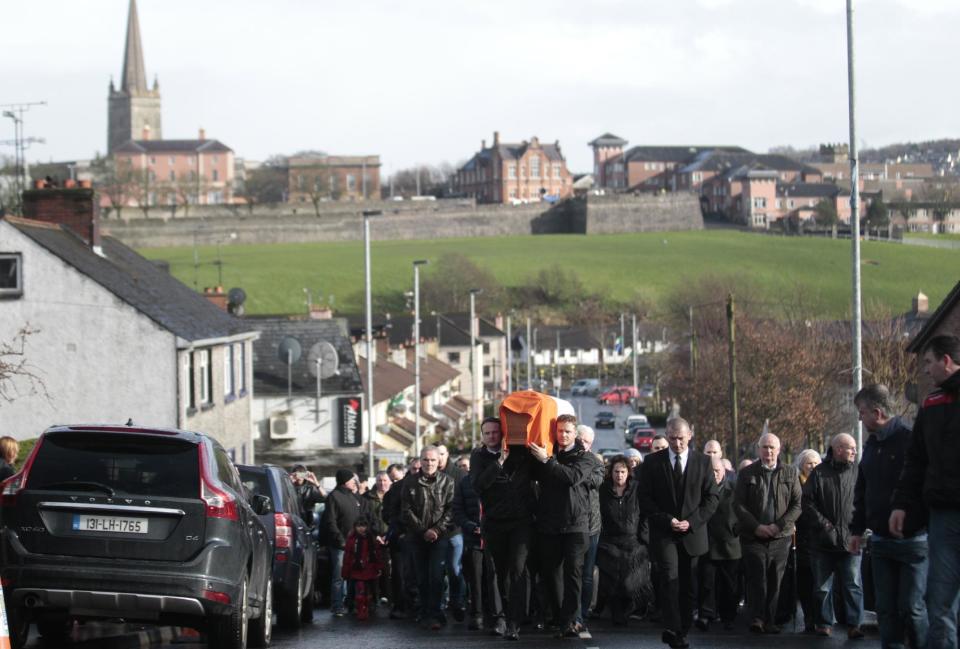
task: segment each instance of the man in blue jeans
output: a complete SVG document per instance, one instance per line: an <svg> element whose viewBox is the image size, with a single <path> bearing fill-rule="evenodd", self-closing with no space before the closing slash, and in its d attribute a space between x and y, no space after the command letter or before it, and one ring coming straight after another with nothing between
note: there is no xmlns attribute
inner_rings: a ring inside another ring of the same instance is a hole
<svg viewBox="0 0 960 649"><path fill-rule="evenodd" d="M827 459L815 468L803 487L802 508L806 523L812 531L813 566L816 632L822 636L830 636L835 619L833 608L833 580L839 578L846 611L847 634L849 639L860 639L864 637L861 625L863 610L862 583L860 570L861 556L850 552L850 525L852 520L854 489L857 476L856 460L857 446L852 436L842 433L833 438Z"/></svg>
<svg viewBox="0 0 960 649"><path fill-rule="evenodd" d="M924 598L927 576L927 551L926 512L920 503L910 504L902 538L894 538L889 534L890 503L895 483L890 476L900 476L911 431L898 417L892 416L893 409L889 391L883 384L865 386L853 399L861 421L870 434L863 447L854 494L854 513L851 525L850 552L858 555L862 546L862 536L867 529L872 530L869 542L878 622L883 649L904 649L907 637L912 648L924 648L927 643L928 620Z"/></svg>
<svg viewBox="0 0 960 649"><path fill-rule="evenodd" d="M923 503L929 510L928 534L929 562L926 597L929 625L927 646L931 649L956 649L958 600L960 596L960 337L941 334L930 339L925 346L921 362L924 371L938 387L926 397L918 413L907 450L902 473L894 491L889 526L890 535L903 539L909 532L909 509Z"/></svg>

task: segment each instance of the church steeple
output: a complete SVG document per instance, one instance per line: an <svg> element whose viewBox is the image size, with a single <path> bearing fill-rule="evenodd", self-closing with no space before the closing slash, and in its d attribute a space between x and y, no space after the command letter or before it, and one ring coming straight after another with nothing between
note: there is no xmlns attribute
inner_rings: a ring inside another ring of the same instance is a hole
<svg viewBox="0 0 960 649"><path fill-rule="evenodd" d="M147 86L142 44L140 34L136 0L130 0L121 86L121 90L131 94L147 93Z"/></svg>
<svg viewBox="0 0 960 649"><path fill-rule="evenodd" d="M149 127L152 139L162 139L160 89L155 77L152 89L148 86L145 68L143 51L136 0L130 0L122 74L118 89L111 80L108 96L108 153L112 153L118 147L131 140L141 139L145 127Z"/></svg>

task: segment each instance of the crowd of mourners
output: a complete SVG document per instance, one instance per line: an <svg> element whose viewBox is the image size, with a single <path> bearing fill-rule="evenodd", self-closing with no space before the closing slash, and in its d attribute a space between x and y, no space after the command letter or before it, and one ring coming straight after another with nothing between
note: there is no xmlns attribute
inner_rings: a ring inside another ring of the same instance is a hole
<svg viewBox="0 0 960 649"><path fill-rule="evenodd" d="M362 496L356 475L347 469L336 472L337 488L327 495L321 535L331 557L331 612L342 617L349 607L364 618L372 605L389 603L391 619L410 619L437 631L452 619L514 641L529 630L546 630L560 637L579 637L592 617L607 616L618 626L639 619L663 625L662 641L675 649L687 647L691 627L735 629L739 618L752 633L775 634L796 618L799 603L806 632L827 638L840 623L849 639L861 639L865 593L876 613L883 648L957 648L957 612L960 570L960 338L940 335L929 342L921 362L937 388L923 401L912 429L897 415L887 387L873 384L856 393L854 402L867 433L859 461L855 438L845 433L833 437L824 456L808 448L786 463L777 434L764 433L755 445L755 456L741 461L735 472L716 439L695 450L691 425L679 416L671 419L647 456L627 452L605 461L591 451L594 432L571 415L557 416L553 452L537 444L505 445L500 418L487 418L481 425L481 446L454 462L445 446L428 446L406 466L391 465Z"/></svg>

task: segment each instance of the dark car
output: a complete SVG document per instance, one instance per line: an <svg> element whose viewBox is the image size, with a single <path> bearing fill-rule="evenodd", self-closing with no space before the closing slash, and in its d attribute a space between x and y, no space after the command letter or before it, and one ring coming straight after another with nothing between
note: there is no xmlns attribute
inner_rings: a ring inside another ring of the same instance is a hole
<svg viewBox="0 0 960 649"><path fill-rule="evenodd" d="M247 645L268 646L271 638L272 601L270 541L258 515L270 511L269 497L248 495L234 465L220 443L203 434L176 430L107 425L55 426L43 432L19 473L2 482L2 553L0 567L13 646L24 643L31 621L36 623L47 644L61 645L75 619L125 619L194 627L206 631L209 646L242 649Z"/></svg>
<svg viewBox="0 0 960 649"><path fill-rule="evenodd" d="M286 628L295 629L303 622L312 622L314 607L314 579L316 572L317 545L312 532L313 512L303 513L295 487L284 469L273 465L258 466L237 466L241 479L245 487L255 495L264 495L270 498L273 506L271 511L260 516L273 543L274 556L273 575L274 600L279 623Z"/></svg>
<svg viewBox="0 0 960 649"><path fill-rule="evenodd" d="M650 452L654 436L656 435L656 431L652 428L644 427L636 427L632 429L633 431L633 436L632 447L644 453Z"/></svg>
<svg viewBox="0 0 960 649"><path fill-rule="evenodd" d="M599 411L596 416L595 423L595 428L614 428L616 425L616 418L613 412L609 411Z"/></svg>

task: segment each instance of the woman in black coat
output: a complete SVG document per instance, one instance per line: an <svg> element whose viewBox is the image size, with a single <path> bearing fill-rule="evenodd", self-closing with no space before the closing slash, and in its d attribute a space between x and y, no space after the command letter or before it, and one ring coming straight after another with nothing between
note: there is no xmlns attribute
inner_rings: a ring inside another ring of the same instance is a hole
<svg viewBox="0 0 960 649"><path fill-rule="evenodd" d="M601 599L610 607L612 618L615 624L626 624L628 616L635 611L645 612L652 599L652 590L647 549L641 542L642 525L636 481L631 475L629 461L619 454L610 460L607 476L600 488L600 508L602 527L598 548L597 563L600 573L599 591Z"/></svg>

